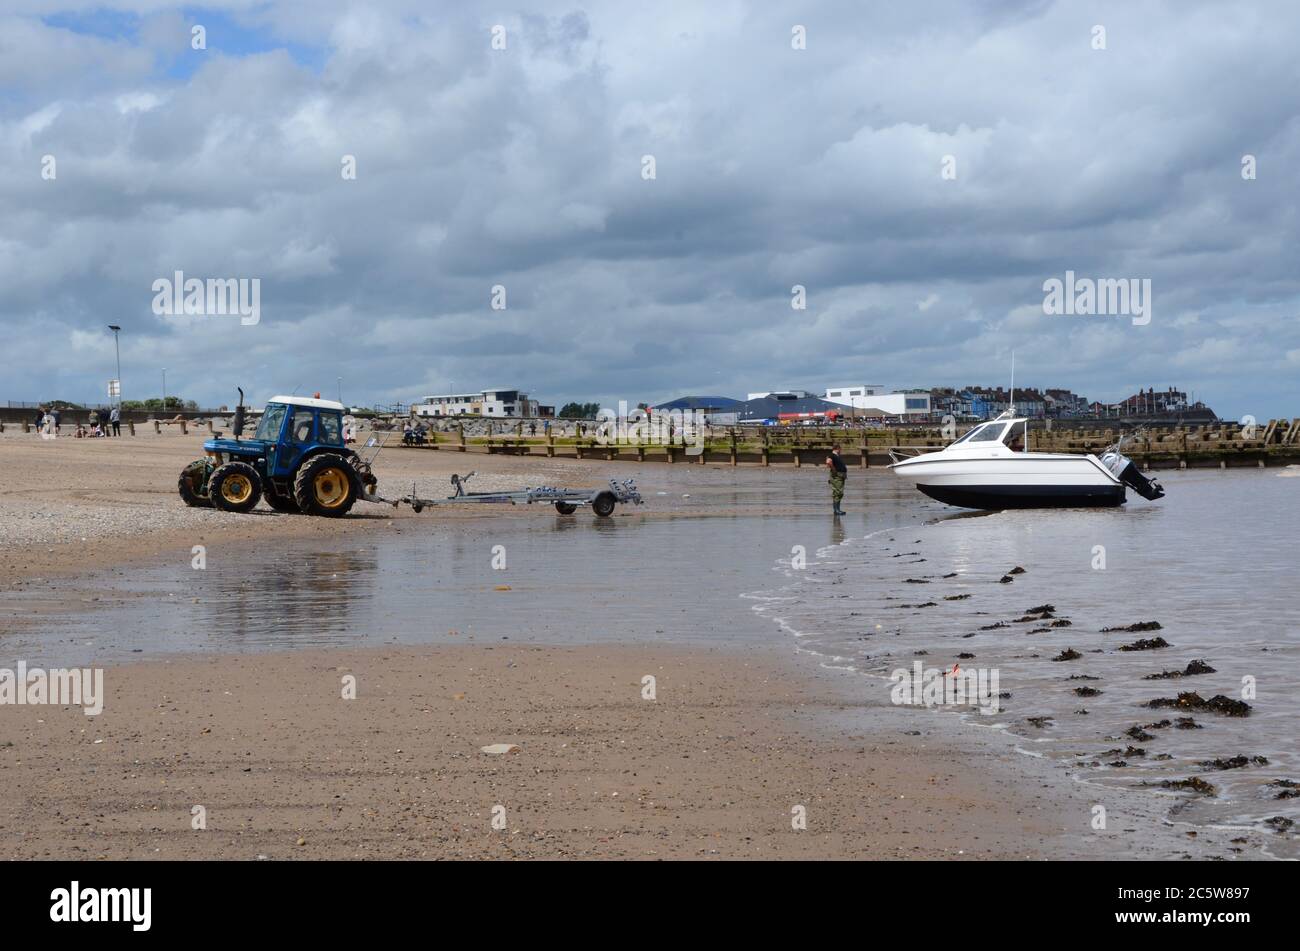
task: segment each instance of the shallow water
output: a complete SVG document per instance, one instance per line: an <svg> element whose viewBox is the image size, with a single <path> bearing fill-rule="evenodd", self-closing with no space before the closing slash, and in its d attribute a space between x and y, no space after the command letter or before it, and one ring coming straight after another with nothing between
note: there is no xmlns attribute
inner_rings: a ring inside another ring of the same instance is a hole
<svg viewBox="0 0 1300 951"><path fill-rule="evenodd" d="M967 516L933 505L934 518L915 528L879 529L821 549L804 570L779 565L783 585L749 593L756 609L829 663L870 676L883 697L894 687L890 674L920 662L926 668L998 671L999 712L985 715L969 704L952 707L977 725L1010 730L1022 738L1021 749L1058 760L1083 782L1134 786L1200 777L1219 788L1216 797L1169 794L1180 819L1200 823L1258 826L1275 815L1300 822L1300 799L1278 800L1278 780L1300 780L1297 733L1300 711L1300 611L1295 584L1298 481L1270 471L1162 473L1169 495L1155 504L1137 500L1120 509L1010 512ZM1146 708L1142 704L1186 691L1249 700L1252 713L1239 719L1208 712ZM1151 739L1130 739L1125 730L1190 715L1200 729L1146 728ZM1185 668L1192 659L1204 660L1215 673L1146 681L1146 675ZM1216 770L1199 764L1241 755L1253 761L1243 768ZM1119 647L1160 636L1170 644L1166 648L1124 652ZM1102 633L1102 628L1157 621L1157 631ZM1054 605L1051 618L1020 622L1028 608ZM1275 853L1296 855L1294 835L1278 835ZM1067 648L1082 654L1073 661L1054 661ZM1026 570L1005 584L1000 580L1018 565ZM1101 691L1096 696L1075 695L1078 688Z"/></svg>
<svg viewBox="0 0 1300 951"><path fill-rule="evenodd" d="M1256 825L1276 815L1300 820L1297 800L1277 800L1272 780L1300 780L1295 726L1300 708L1300 612L1294 593L1295 504L1300 482L1271 470L1162 473L1169 495L1155 504L1133 499L1122 509L965 514L927 499L885 471L851 474L846 519L831 520L824 476L815 471L682 468L647 470L644 510L622 508L611 520L556 516L551 509L504 509L464 520L397 520L390 528L337 541L210 549L205 570L192 569L187 551L170 564L103 578L101 602L66 604L32 622L0 623L0 657L5 665L108 663L166 654L388 644L501 643L780 644L780 638L860 677L865 706L891 702L889 673L914 663L950 670L953 664L998 671L1001 712L989 717L954 707L974 725L1012 731L1025 751L1049 757L1084 783L1132 785L1201 776L1219 788L1214 798L1152 790L1190 822ZM1258 683L1248 719L1192 712L1201 730L1151 729L1152 740L1132 741L1123 730L1188 714L1140 707L1141 702L1186 691L1239 698L1247 676ZM10 619L27 614L34 599L60 601L58 586L0 594L0 607ZM1028 608L1045 604L1071 625L1030 634L1044 623L1014 623ZM1266 757L1269 764L1215 772L1196 763L1240 754ZM1143 675L1184 668L1191 659L1204 659L1217 673L1146 682ZM1125 653L1118 646L1158 635L1171 642L1167 649ZM1159 632L1102 634L1102 627L1157 620ZM1274 835L1272 852L1295 855L1295 835ZM1052 662L1065 647L1082 653L1074 662ZM1027 569L1005 585L998 580L1015 565ZM1080 685L1102 691L1085 699L1072 693ZM1105 568L1094 568L1098 545L1105 548ZM791 567L802 550L807 567ZM1034 727L1027 717L1051 717Z"/></svg>

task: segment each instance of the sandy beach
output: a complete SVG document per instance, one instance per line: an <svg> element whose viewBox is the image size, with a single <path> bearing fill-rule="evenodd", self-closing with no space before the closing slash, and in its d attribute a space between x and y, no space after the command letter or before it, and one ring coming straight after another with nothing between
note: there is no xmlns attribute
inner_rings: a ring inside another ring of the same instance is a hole
<svg viewBox="0 0 1300 951"><path fill-rule="evenodd" d="M538 625L591 624L583 645L529 643L528 624L505 643L473 642L343 649L158 656L107 666L105 711L89 718L77 707L0 706L0 828L4 858L921 858L1028 858L1169 856L1151 837L1152 814L1103 836L1090 830L1087 794L1053 779L1038 760L1012 754L1005 739L958 727L953 718L866 704L855 681L798 652L774 633L764 645L609 644L599 623L541 599ZM229 553L354 544L384 530L479 533L509 515L451 514L452 523L377 508L342 521L258 513L236 517L183 507L174 491L175 472L196 453L197 439L173 437L45 443L0 436L0 583L13 597L46 590L66 604L154 564L187 557L193 543ZM484 485L600 484L606 466L476 456ZM693 467L690 472L660 468L650 483L696 489L657 498L660 514L703 492L702 514L726 515L732 474L719 467ZM470 468L459 454L398 450L383 457L380 486L444 485L448 474ZM7 628L41 633L39 608ZM516 744L515 753L490 756L482 746ZM655 677L656 699L642 698L645 676ZM356 677L356 699L343 699L346 677ZM202 807L206 829L192 829L194 807ZM612 474L642 476L636 467L620 466Z"/></svg>
<svg viewBox="0 0 1300 951"><path fill-rule="evenodd" d="M988 754L898 732L877 737L826 728L817 715L849 706L828 677L797 673L778 657L597 647L574 649L468 647L203 658L108 669L105 712L91 719L75 708L0 708L0 825L6 858L776 858L1016 858L1055 855L1064 841L1081 843L1085 826L1032 786L1010 793ZM519 752L492 756L479 750L494 743L515 744ZM356 700L341 699L343 677L356 676ZM642 677L656 677L656 700L642 699ZM206 809L206 830L191 829L193 806ZM806 809L807 830L791 828L796 806ZM491 827L495 806L504 806L505 830Z"/></svg>

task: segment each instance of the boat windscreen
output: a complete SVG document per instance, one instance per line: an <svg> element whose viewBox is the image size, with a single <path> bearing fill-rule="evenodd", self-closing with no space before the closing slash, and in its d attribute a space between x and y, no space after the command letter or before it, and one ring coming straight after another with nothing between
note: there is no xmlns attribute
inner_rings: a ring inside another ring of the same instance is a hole
<svg viewBox="0 0 1300 951"><path fill-rule="evenodd" d="M990 442L997 441L1001 436L1007 424L999 423L990 423L971 433L968 437L969 442Z"/></svg>

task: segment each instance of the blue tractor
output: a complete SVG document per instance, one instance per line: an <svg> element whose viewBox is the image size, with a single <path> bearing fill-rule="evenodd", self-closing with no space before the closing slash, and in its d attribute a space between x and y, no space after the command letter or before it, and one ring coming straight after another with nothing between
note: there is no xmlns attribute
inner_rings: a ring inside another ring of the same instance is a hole
<svg viewBox="0 0 1300 951"><path fill-rule="evenodd" d="M205 457L184 467L177 486L182 500L189 506L211 506L226 512L248 513L263 498L276 511L331 517L344 516L362 495L374 495L378 483L368 463L344 444L343 404L314 397L277 396L267 403L252 439L242 438L245 420L242 388L230 438L215 438L204 442Z"/></svg>

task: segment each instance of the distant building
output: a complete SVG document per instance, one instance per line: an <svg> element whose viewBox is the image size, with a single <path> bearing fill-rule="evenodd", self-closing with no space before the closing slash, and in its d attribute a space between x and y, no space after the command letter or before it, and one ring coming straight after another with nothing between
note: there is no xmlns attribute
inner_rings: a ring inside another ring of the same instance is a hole
<svg viewBox="0 0 1300 951"><path fill-rule="evenodd" d="M742 405L742 401L727 397L715 396L685 396L650 407L649 414L668 413L695 414L708 424L720 426L734 425L738 422L737 409Z"/></svg>
<svg viewBox="0 0 1300 951"><path fill-rule="evenodd" d="M789 399L804 398L816 398L814 394L808 391L800 390L781 390L777 391L753 392L747 394L747 401L752 401L767 398Z"/></svg>
<svg viewBox="0 0 1300 951"><path fill-rule="evenodd" d="M859 384L827 388L825 392L825 400L852 408L848 415L860 418L897 417L903 419L919 419L928 418L931 412L931 396L929 390L921 389L902 390L887 394L883 386L876 384Z"/></svg>
<svg viewBox="0 0 1300 951"><path fill-rule="evenodd" d="M1117 403L1110 404L1095 402L1090 405L1091 415L1098 417L1169 417L1207 419L1215 418L1213 411L1200 401L1190 403L1187 393L1170 387L1163 391L1155 391L1153 387L1137 393Z"/></svg>
<svg viewBox="0 0 1300 951"><path fill-rule="evenodd" d="M654 411L679 411L714 412L721 413L733 410L743 402L734 398L715 396L685 396L650 407Z"/></svg>
<svg viewBox="0 0 1300 951"><path fill-rule="evenodd" d="M447 394L426 396L423 402L412 406L411 415L421 417L478 416L493 418L513 418L546 416L542 406L517 389L490 389L475 393ZM550 410L549 416L554 414L554 407L544 407Z"/></svg>
<svg viewBox="0 0 1300 951"><path fill-rule="evenodd" d="M1086 398L1067 389L1059 389L1049 388L1044 392L1045 404L1045 415L1050 418L1066 419L1083 417L1089 415L1089 404Z"/></svg>
<svg viewBox="0 0 1300 951"><path fill-rule="evenodd" d="M758 423L774 425L796 425L810 423L834 423L848 415L844 405L790 391L766 394L746 401L734 409L738 423Z"/></svg>
<svg viewBox="0 0 1300 951"><path fill-rule="evenodd" d="M825 393L825 399L840 402L848 400L855 400L886 393L886 389L883 385L875 384L856 385L828 388Z"/></svg>

